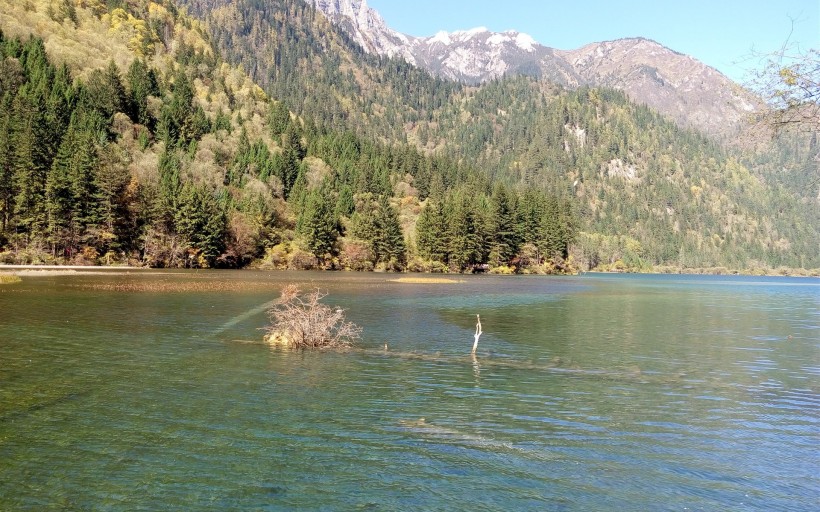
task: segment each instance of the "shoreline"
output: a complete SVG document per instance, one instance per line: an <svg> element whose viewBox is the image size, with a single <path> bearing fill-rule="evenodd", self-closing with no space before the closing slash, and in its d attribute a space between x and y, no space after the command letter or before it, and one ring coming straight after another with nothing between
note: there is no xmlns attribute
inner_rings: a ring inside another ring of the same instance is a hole
<svg viewBox="0 0 820 512"><path fill-rule="evenodd" d="M525 273L507 274L511 276L574 276L579 277L585 274L616 275L642 274L649 275L715 276L738 277L787 277L820 278L820 274L817 270L795 269L773 269L769 272L747 270L721 271L709 271L712 269L677 269L673 272L666 268L647 271L624 271L590 270L569 274L543 274ZM136 272L143 273L185 270L177 269L127 266L61 265L10 265L0 264L0 275L23 276L65 276L81 274L107 274ZM440 279L442 283L459 282L454 276L464 276L469 274L426 272L383 272L363 271L363 273L376 274L403 275L412 277L397 277L392 281L409 283L416 278L426 284ZM300 272L299 270L283 269L265 269L246 267L238 270L281 272L293 271ZM361 272L353 270L322 270L322 272ZM221 270L226 269L195 269L200 271ZM489 273L486 275L506 275Z"/></svg>
<svg viewBox="0 0 820 512"><path fill-rule="evenodd" d="M144 270L153 270L148 267L122 266L94 266L72 265L37 265L29 264L25 265L9 264L0 264L0 274L22 276L55 275L72 275L88 273L96 273L100 272L104 273L137 271Z"/></svg>
<svg viewBox="0 0 820 512"><path fill-rule="evenodd" d="M585 274L646 274L669 275L703 275L728 276L793 277L820 278L820 271L816 269L793 269L789 268L769 269L765 271L761 269L731 270L723 268L695 268L689 269L662 267L657 269L645 270L591 270L574 273L554 274L517 273L509 275L527 276L544 275L581 276ZM34 276L51 275L70 275L100 273L113 273L148 272L181 270L183 269L166 269L140 266L118 265L107 266L77 265L0 264L0 275ZM378 273L414 276L431 276L422 278L418 277L395 278L399 279L426 279L434 279L451 280L455 276L462 276L470 274L451 273L414 272L410 271L400 272L368 272L364 273ZM241 270L284 272L292 269L265 269L250 267L230 270ZM359 272L347 270L323 270L323 272ZM203 271L224 269L196 269ZM487 275L505 275L488 272Z"/></svg>

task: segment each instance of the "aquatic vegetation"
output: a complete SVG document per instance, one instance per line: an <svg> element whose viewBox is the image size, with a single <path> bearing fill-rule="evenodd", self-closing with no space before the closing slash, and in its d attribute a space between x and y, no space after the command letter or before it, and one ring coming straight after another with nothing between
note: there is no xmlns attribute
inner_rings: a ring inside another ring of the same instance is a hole
<svg viewBox="0 0 820 512"><path fill-rule="evenodd" d="M346 321L344 310L340 308L333 308L320 302L328 294L317 290L302 294L298 286L292 284L284 287L279 300L274 303L268 311L271 323L266 329L265 341L271 345L292 348L347 348L360 337L362 329L354 323Z"/></svg>
<svg viewBox="0 0 820 512"><path fill-rule="evenodd" d="M438 277L403 277L399 278L390 280L393 282L409 284L454 284L459 283L464 281L455 279Z"/></svg>
<svg viewBox="0 0 820 512"><path fill-rule="evenodd" d="M11 274L0 274L0 285L5 284L10 284L17 283L21 282L21 278L19 276Z"/></svg>

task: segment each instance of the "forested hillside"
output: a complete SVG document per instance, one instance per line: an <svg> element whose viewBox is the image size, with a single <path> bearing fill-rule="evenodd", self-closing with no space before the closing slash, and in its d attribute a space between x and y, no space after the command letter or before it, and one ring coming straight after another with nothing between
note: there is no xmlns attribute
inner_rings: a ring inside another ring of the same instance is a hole
<svg viewBox="0 0 820 512"><path fill-rule="evenodd" d="M774 151L738 154L695 132L683 129L610 89L567 90L532 78L510 77L473 88L442 81L401 61L370 57L313 9L299 0L184 0L190 16L169 0L28 0L22 3L0 0L0 222L0 260L7 262L135 263L155 266L240 267L251 263L276 267L462 271L488 267L501 271L558 272L586 268L725 267L731 268L820 267L816 183L811 178L813 152L789 138Z"/></svg>
<svg viewBox="0 0 820 512"><path fill-rule="evenodd" d="M636 268L664 265L687 267L816 267L820 265L816 151L807 150L804 144L788 136L776 146L765 143L755 151L731 149L694 131L685 129L630 101L620 92L604 89L565 90L550 83L525 77L509 77L473 88L433 80L402 62L370 57L310 7L297 0L266 1L182 0L207 20L217 43L236 62L243 63L261 84L304 109L319 110L318 120L335 124L341 119L365 138L413 144L428 154L446 155L475 166L490 179L512 185L534 187L573 201L580 216L580 232L572 254L582 267L613 266Z"/></svg>
<svg viewBox="0 0 820 512"><path fill-rule="evenodd" d="M495 267L515 262L526 243L539 253L525 262L534 271L563 270L574 230L570 206L547 194L492 185L485 175L453 160L426 156L413 147L370 142L308 115L296 117L279 101L273 101L237 69L223 62L199 23L167 3L145 1L114 6L34 3L6 8L0 40L0 96L3 106L0 116L0 199L2 258L7 262L135 263L156 266L243 266L255 260L274 267L376 269L465 270L492 260ZM71 41L86 41L89 48L106 47L108 62L100 67L73 52ZM417 251L414 225L420 212L435 209L438 224L422 226ZM44 27L38 37L24 35L27 27ZM535 211L561 211L547 222ZM437 240L434 249L423 241L432 236Z"/></svg>
<svg viewBox="0 0 820 512"><path fill-rule="evenodd" d="M298 115L308 117L331 129L352 129L371 135L377 134L386 141L404 140L405 123L412 123L420 119L432 120L435 112L450 100L463 87L455 82L442 80L412 66L402 60L381 58L367 54L339 29L303 0L279 0L271 1L249 0L184 0L179 3L187 6L194 15L206 20L215 42L229 61L241 64L251 77L274 97L283 101Z"/></svg>

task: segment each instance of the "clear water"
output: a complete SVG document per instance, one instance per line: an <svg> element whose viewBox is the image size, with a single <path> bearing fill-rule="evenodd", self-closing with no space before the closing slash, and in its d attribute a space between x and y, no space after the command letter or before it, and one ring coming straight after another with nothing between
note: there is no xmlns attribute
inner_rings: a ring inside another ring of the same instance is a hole
<svg viewBox="0 0 820 512"><path fill-rule="evenodd" d="M365 274L218 272L136 272L121 274L26 277L21 284L0 286L0 510L820 510L820 281L813 279L657 276L511 277L465 277L457 284L403 284L390 281L397 276ZM267 319L264 310L285 281L328 289L327 302L348 309L348 318L365 327L359 350L339 354L275 351L259 343ZM470 357L476 314L480 312L484 331L475 360Z"/></svg>

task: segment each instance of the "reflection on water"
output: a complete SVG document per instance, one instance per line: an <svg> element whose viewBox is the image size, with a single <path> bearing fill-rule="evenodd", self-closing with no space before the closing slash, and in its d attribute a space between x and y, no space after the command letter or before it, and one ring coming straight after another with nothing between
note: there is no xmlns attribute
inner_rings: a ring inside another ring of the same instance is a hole
<svg viewBox="0 0 820 512"><path fill-rule="evenodd" d="M240 510L258 509L495 510L527 509L552 510L808 510L818 505L817 439L820 434L820 285L812 279L663 276L503 277L479 276L445 284L395 283L387 276L371 274L224 272L151 273L147 274L43 276L0 288L0 509L153 509ZM328 301L347 309L349 318L365 328L360 348L342 353L274 352L260 343L266 308L285 281L329 289ZM471 356L476 313L481 315L483 331L476 356Z"/></svg>

